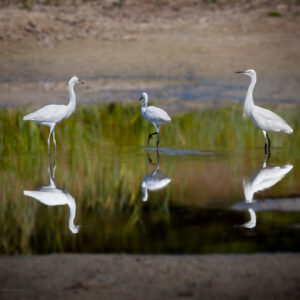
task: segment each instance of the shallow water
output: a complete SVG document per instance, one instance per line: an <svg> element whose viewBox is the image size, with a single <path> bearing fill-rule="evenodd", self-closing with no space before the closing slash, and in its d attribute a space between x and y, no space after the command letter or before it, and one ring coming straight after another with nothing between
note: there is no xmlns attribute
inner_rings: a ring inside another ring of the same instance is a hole
<svg viewBox="0 0 300 300"><path fill-rule="evenodd" d="M11 181L7 181L2 200L1 221L1 253L104 252L148 253L198 253L276 251L296 251L300 249L299 233L300 217L299 178L295 171L299 162L292 159L282 158L282 149L274 149L265 167L263 162L268 159L262 149L251 148L248 153L193 149L178 149L163 147L157 152L155 148L147 147L117 147L108 145L87 152L75 162L58 150L56 162L53 151L50 165L46 153L31 153L34 162L22 177L21 181L12 179L22 172L22 162L13 174L9 174Z"/></svg>
<svg viewBox="0 0 300 300"><path fill-rule="evenodd" d="M0 250L1 254L70 252L89 253L107 252L112 253L236 253L266 251L300 251L299 233L300 223L299 171L300 161L298 153L299 125L298 110L294 108L281 112L295 130L294 136L271 134L272 152L269 158L264 154L262 134L249 122L242 120L240 107L205 110L172 118L172 122L161 129L161 147L157 153L154 140L147 146L147 135L154 129L140 117L139 108L114 104L107 106L90 106L76 109L76 114L56 128L57 152L55 157L54 148L48 161L46 141L48 130L31 122L22 122L22 112L10 110L0 112L0 135L1 139L0 154Z"/></svg>

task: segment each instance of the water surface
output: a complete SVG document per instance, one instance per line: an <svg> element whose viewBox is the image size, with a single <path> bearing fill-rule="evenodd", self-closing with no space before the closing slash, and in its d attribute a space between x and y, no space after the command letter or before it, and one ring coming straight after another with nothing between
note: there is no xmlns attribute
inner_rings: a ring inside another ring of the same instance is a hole
<svg viewBox="0 0 300 300"><path fill-rule="evenodd" d="M94 253L233 253L268 251L300 251L299 233L300 221L299 172L300 162L297 152L298 134L293 137L272 135L274 147L269 158L263 151L263 135L254 129L247 130L251 123L243 123L227 120L235 120L239 114L232 110L201 112L173 118L173 124L162 127L161 146L158 152L150 145L146 145L147 135L151 129L140 117L138 113L128 109L109 106L106 111L88 108L88 114L81 110L73 118L59 125L56 130L57 147L56 160L53 149L49 161L46 146L47 130L31 123L24 124L20 120L21 114L11 111L1 114L1 128L7 128L11 135L2 135L1 166L0 250L2 254L67 252ZM216 122L204 135L202 122L210 118L211 114L217 115L216 121L223 115L225 121ZM230 127L236 128L236 124L246 124L234 131ZM227 131L224 122L229 126Z"/></svg>

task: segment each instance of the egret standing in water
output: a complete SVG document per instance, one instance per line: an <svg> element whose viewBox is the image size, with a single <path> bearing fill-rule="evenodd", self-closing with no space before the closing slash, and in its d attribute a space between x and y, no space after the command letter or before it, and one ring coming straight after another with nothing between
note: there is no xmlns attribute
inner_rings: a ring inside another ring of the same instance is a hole
<svg viewBox="0 0 300 300"><path fill-rule="evenodd" d="M36 122L36 123L50 127L50 131L48 139L48 147L50 150L50 137L53 132L53 142L56 149L56 143L54 131L55 125L67 118L74 112L76 105L76 98L74 90L74 84L80 83L78 77L75 76L70 79L68 86L69 94L69 101L68 105L58 105L54 104L45 106L36 111L25 116L22 120L31 120Z"/></svg>
<svg viewBox="0 0 300 300"><path fill-rule="evenodd" d="M293 133L293 129L279 116L271 111L255 105L253 99L253 90L255 86L256 82L256 72L252 68L248 70L235 72L238 73L245 74L251 78L251 81L247 93L244 106L244 113L243 111L244 116L250 116L254 123L258 127L262 130L264 136L265 142L265 150L270 149L271 143L267 132L270 131L279 132L283 132L289 134Z"/></svg>
<svg viewBox="0 0 300 300"><path fill-rule="evenodd" d="M157 107L153 106L151 106L147 107L148 99L148 95L144 91L139 99L139 101L143 100L142 101L141 113L143 117L155 126L156 130L156 132L150 133L148 137L148 144L153 135L158 135L157 142L157 148L159 144L159 134L160 126L164 124L165 123L172 121L171 120L170 116L163 110Z"/></svg>

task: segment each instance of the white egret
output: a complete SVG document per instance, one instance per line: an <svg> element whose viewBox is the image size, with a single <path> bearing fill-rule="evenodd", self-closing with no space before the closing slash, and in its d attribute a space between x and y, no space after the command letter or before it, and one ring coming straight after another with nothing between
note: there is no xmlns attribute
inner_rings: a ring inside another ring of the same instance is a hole
<svg viewBox="0 0 300 300"><path fill-rule="evenodd" d="M166 123L171 121L171 119L169 115L163 110L157 107L153 106L151 106L147 107L148 99L148 95L144 91L139 99L139 101L143 100L142 101L141 113L143 117L155 126L156 130L156 132L150 133L148 137L148 144L153 135L158 135L157 142L157 148L159 144L159 134L160 126Z"/></svg>
<svg viewBox="0 0 300 300"><path fill-rule="evenodd" d="M256 216L253 204L253 197L256 192L262 191L267 189L273 186L280 181L293 169L293 165L287 164L283 166L276 166L269 168L266 167L269 156L265 155L264 162L262 168L257 171L252 177L251 180L243 180L243 188L246 201L242 203L238 203L232 208L239 209L248 209L250 216L250 221L242 225L242 226L247 228L251 228L255 227L256 223Z"/></svg>
<svg viewBox="0 0 300 300"><path fill-rule="evenodd" d="M50 137L53 132L53 142L56 149L56 143L54 131L55 125L67 118L74 112L76 105L76 98L74 90L74 85L79 83L79 78L75 76L70 79L68 86L69 94L69 103L66 105L58 105L54 104L45 106L41 108L34 112L24 116L23 120L28 121L26 120L31 120L36 122L36 123L50 127L50 131L48 139L48 147L50 150Z"/></svg>
<svg viewBox="0 0 300 300"><path fill-rule="evenodd" d="M163 188L167 186L171 181L171 179L166 176L159 171L159 154L157 150L157 166L155 171L154 172L149 174L144 177L141 185L142 191L142 201L147 201L148 197L148 190L153 191L155 191ZM148 156L149 162L152 163L152 161L149 155Z"/></svg>
<svg viewBox="0 0 300 300"><path fill-rule="evenodd" d="M245 198L247 203L252 203L254 194L257 192L265 190L273 186L280 181L292 170L293 166L294 165L287 164L283 166L276 166L269 168L267 168L265 162L262 168L252 177L250 181L245 181L243 182L243 186Z"/></svg>
<svg viewBox="0 0 300 300"><path fill-rule="evenodd" d="M244 106L244 110L243 112L244 116L249 116L253 120L254 124L262 130L264 136L265 142L265 152L267 148L270 149L271 143L267 131L279 132L283 132L289 134L293 133L293 129L279 116L271 111L261 107L255 105L253 99L253 90L255 86L256 82L256 72L252 68L248 70L235 72L238 73L245 74L251 78L251 80L247 93Z"/></svg>
<svg viewBox="0 0 300 300"><path fill-rule="evenodd" d="M53 170L53 174L51 177L50 168L50 160L48 160L48 173L50 182L49 185L42 186L32 191L24 190L24 195L35 199L44 204L48 206L53 206L68 205L70 213L69 216L69 228L72 233L76 234L79 230L79 226L74 224L74 220L76 215L76 202L74 198L67 192L57 188L55 184L55 171L56 165L54 164Z"/></svg>

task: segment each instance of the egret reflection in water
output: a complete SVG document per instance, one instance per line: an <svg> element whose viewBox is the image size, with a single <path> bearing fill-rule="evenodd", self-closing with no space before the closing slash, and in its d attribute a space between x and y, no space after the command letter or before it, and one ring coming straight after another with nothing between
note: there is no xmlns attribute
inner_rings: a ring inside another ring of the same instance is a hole
<svg viewBox="0 0 300 300"><path fill-rule="evenodd" d="M293 165L288 164L281 166L267 167L267 163L270 156L270 152L268 155L266 154L262 168L255 173L250 180L243 180L243 186L245 198L245 202L234 205L232 209L242 210L247 208L250 215L250 221L242 225L243 227L250 228L254 228L256 225L256 216L254 208L252 204L256 200L253 200L254 194L256 193L270 188L276 184L284 178L292 169Z"/></svg>
<svg viewBox="0 0 300 300"><path fill-rule="evenodd" d="M67 192L61 189L57 188L55 184L55 180L56 160L54 160L53 170L51 175L50 166L51 164L50 157L48 157L48 168L47 168L49 179L49 185L41 186L32 191L24 190L24 195L35 199L44 204L48 206L52 206L67 205L69 208L70 213L69 216L69 228L72 233L77 234L79 230L79 226L74 224L74 220L76 215L76 202L74 198Z"/></svg>
<svg viewBox="0 0 300 300"><path fill-rule="evenodd" d="M171 181L171 179L165 175L160 172L159 167L160 169L159 162L159 151L157 150L156 152L157 156L157 160L156 167L155 171L152 173L150 173L144 177L141 185L142 191L142 201L147 201L148 197L148 190L153 191L159 190L166 187ZM153 164L153 162L151 158L149 152L148 154L148 158L149 162Z"/></svg>

